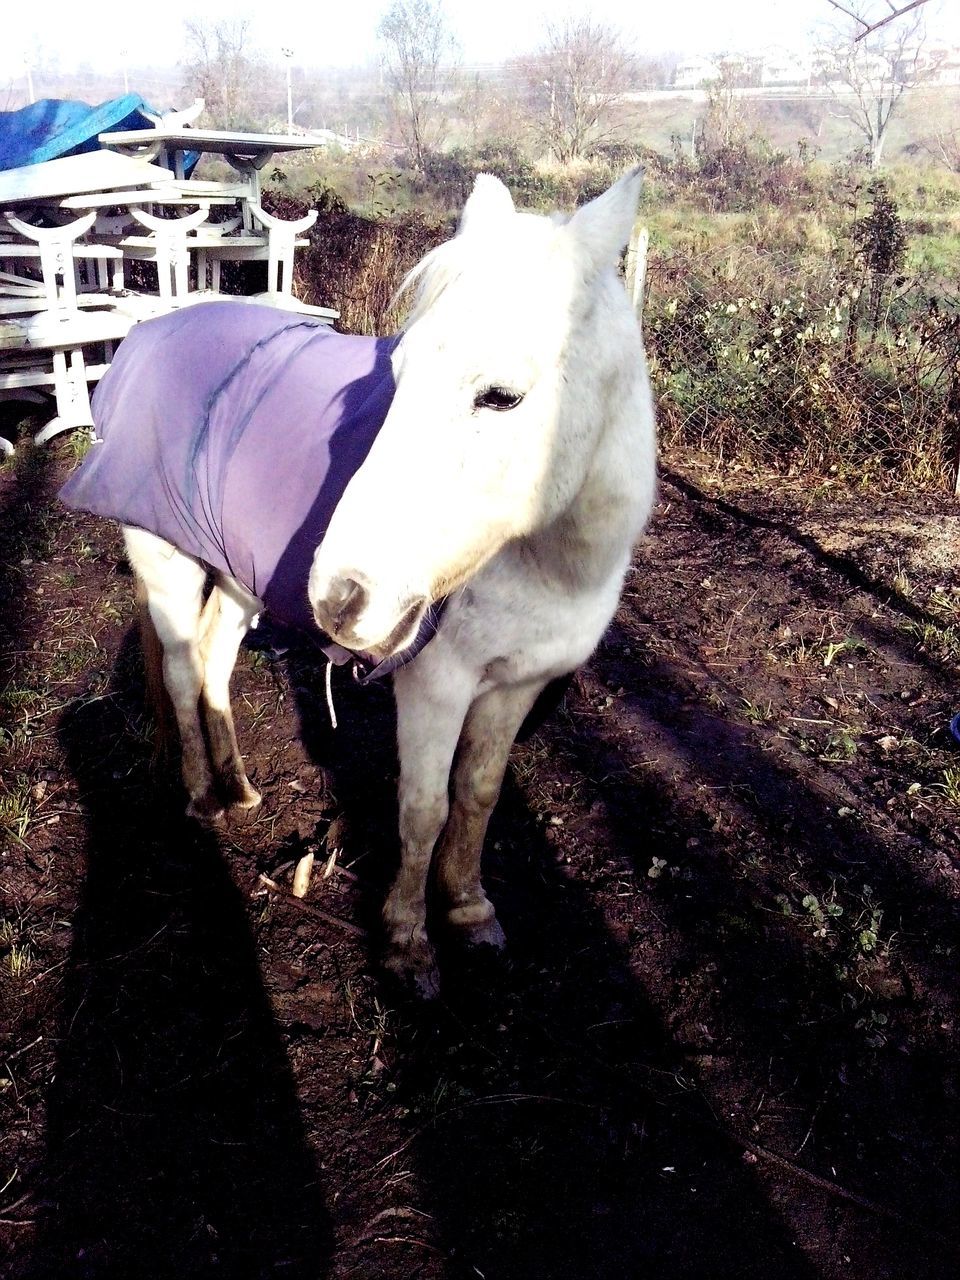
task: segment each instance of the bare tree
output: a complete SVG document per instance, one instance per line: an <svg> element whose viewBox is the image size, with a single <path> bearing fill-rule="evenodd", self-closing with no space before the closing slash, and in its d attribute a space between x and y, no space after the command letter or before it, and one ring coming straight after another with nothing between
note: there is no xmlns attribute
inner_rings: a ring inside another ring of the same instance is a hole
<svg viewBox="0 0 960 1280"><path fill-rule="evenodd" d="M251 123L250 88L258 78L259 64L251 49L251 21L249 17L222 18L216 21L190 20L185 22L188 57L185 66L188 78L187 89L205 100L206 110L216 128L234 128Z"/></svg>
<svg viewBox="0 0 960 1280"><path fill-rule="evenodd" d="M567 17L555 26L547 26L547 41L534 55L522 61L534 131L560 163L568 163L585 155L591 146L611 136L615 130L611 111L629 84L633 59L625 49L622 35L614 28L594 21L587 17Z"/></svg>
<svg viewBox="0 0 960 1280"><path fill-rule="evenodd" d="M901 0L898 4L891 0L885 0L886 10L880 9L877 17L858 12L847 5L839 3L839 0L827 0L831 6L853 20L860 29L854 38L858 41L927 3L927 0Z"/></svg>
<svg viewBox="0 0 960 1280"><path fill-rule="evenodd" d="M908 6L881 25L883 31L866 35L853 24L833 29L825 49L828 83L833 92L835 114L850 121L861 134L871 169L879 167L890 123L900 106L905 92L929 79L936 72L936 62L924 57L925 30L917 6ZM866 15L871 7L869 0L851 1L843 10L854 24L868 25Z"/></svg>
<svg viewBox="0 0 960 1280"><path fill-rule="evenodd" d="M440 147L444 137L446 122L443 100L452 83L452 66L456 52L456 43L449 29L441 0L394 0L378 26L378 34L384 50L384 71L393 96L393 103L399 129L404 142L411 150L416 165L422 169L427 153Z"/></svg>
<svg viewBox="0 0 960 1280"><path fill-rule="evenodd" d="M697 138L697 149L701 157L707 157L744 142L750 131L749 105L742 92L748 80L748 70L733 58L718 58L721 76L707 85L707 106Z"/></svg>
<svg viewBox="0 0 960 1280"><path fill-rule="evenodd" d="M954 128L945 127L937 130L934 136L935 153L952 172L960 173L960 128Z"/></svg>

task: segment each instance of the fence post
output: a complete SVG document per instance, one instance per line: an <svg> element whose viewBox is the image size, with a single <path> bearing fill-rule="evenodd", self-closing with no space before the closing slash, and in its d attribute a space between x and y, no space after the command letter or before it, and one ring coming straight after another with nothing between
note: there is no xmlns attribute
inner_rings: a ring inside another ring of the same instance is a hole
<svg viewBox="0 0 960 1280"><path fill-rule="evenodd" d="M626 283L633 307L638 319L641 324L644 298L647 257L647 252L649 241L649 232L647 228L635 224L628 246L626 268Z"/></svg>

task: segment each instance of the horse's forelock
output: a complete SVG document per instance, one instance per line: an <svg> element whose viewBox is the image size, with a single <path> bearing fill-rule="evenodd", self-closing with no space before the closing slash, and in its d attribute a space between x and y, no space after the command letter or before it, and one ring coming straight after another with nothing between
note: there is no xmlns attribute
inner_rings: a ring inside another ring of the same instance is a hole
<svg viewBox="0 0 960 1280"><path fill-rule="evenodd" d="M404 277L394 296L393 305L398 305L412 290L414 294L412 306L404 326L406 328L433 305L450 283L458 277L462 270L462 240L455 237L431 249Z"/></svg>
<svg viewBox="0 0 960 1280"><path fill-rule="evenodd" d="M478 278L487 281L521 273L538 259L537 248L562 247L568 242L554 233L571 221L570 215L562 213L546 215L521 212L508 221L509 234L498 235L482 230L461 232L432 249L406 274L393 298L393 306L399 305L407 295L413 295L409 313L402 328L407 329L433 307L448 287L477 269Z"/></svg>

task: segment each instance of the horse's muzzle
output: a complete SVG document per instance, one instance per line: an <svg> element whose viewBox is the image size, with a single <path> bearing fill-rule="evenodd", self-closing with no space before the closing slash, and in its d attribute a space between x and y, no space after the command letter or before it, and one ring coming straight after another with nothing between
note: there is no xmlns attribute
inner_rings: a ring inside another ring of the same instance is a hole
<svg viewBox="0 0 960 1280"><path fill-rule="evenodd" d="M332 577L319 597L310 599L317 626L343 647L368 654L380 660L391 656L411 644L416 635L429 602L425 597L417 597L401 605L393 617L386 619L388 630L384 636L382 617L376 635L372 631L371 588L360 573L353 571Z"/></svg>

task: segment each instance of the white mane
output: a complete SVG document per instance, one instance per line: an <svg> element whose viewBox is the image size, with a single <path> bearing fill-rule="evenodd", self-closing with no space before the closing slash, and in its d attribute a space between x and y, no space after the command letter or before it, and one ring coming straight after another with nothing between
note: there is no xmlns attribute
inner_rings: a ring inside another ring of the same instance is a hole
<svg viewBox="0 0 960 1280"><path fill-rule="evenodd" d="M516 213L511 210L508 217L501 216L481 222L463 220L457 234L428 252L405 276L392 300L395 306L413 290L414 296L410 311L402 328L406 330L429 310L449 287L461 279L468 270L481 267L480 277L505 274L509 278L529 265L537 251L552 241L552 232L571 220L564 214L541 215L527 212Z"/></svg>

